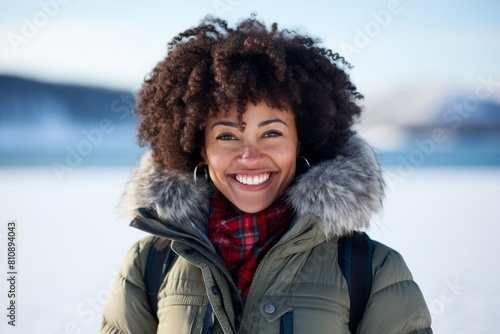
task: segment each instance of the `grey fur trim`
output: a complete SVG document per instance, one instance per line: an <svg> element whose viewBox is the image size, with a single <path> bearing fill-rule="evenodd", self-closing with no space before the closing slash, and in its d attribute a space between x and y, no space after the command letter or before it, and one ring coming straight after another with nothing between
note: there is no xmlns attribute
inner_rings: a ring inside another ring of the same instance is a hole
<svg viewBox="0 0 500 334"><path fill-rule="evenodd" d="M318 217L323 226L324 233L328 237L345 235L368 227L371 217L381 209L384 195L384 183L379 165L373 149L361 138L354 136L346 144L342 155L313 167L299 178L286 192L289 202L299 215L311 214ZM129 183L123 197L122 208L131 219L137 215L136 209L143 207L154 209L160 219L175 222L193 221L204 230L208 213L210 187L207 183L195 184L192 177L171 172L159 168L149 152L144 155L136 172Z"/></svg>
<svg viewBox="0 0 500 334"><path fill-rule="evenodd" d="M328 238L335 235L340 236L348 234L356 230L361 230L368 227L371 217L382 208L382 200L384 196L384 183L378 161L372 148L363 140L357 136L353 136L346 145L342 155L313 167L306 173L291 187L287 190L288 200L295 209L298 215L312 214L318 217L322 221L325 234Z"/></svg>
<svg viewBox="0 0 500 334"><path fill-rule="evenodd" d="M146 208L153 209L160 219L167 221L181 222L192 221L204 229L205 229L204 223L208 214L208 204L209 186L204 182L195 183L192 177L172 172L162 169L154 162L151 152L147 152L141 159L139 166L134 175L128 184L122 200L122 209L127 216L132 220L137 214L137 208Z"/></svg>

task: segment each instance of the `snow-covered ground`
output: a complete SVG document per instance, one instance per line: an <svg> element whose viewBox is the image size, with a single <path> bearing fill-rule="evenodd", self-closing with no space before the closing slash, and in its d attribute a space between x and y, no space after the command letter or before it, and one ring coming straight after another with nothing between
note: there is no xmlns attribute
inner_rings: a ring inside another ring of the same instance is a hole
<svg viewBox="0 0 500 334"><path fill-rule="evenodd" d="M50 334L73 333L97 333L103 305L126 250L144 234L127 226L127 222L119 216L118 201L133 168L79 168L60 181L51 168L0 168L0 269L3 276L7 276L7 222L12 219L17 221L17 291L16 328L7 325L8 289L6 278L0 280L0 333L33 333ZM442 168L438 169L418 169L409 175L398 175L397 170L387 170L387 176L399 182L390 182L383 215L377 220L370 231L372 237L387 244L402 253L423 291L433 315L435 333L495 333L499 327L500 291L497 287L500 271L498 258L500 224L500 169L483 169Z"/></svg>

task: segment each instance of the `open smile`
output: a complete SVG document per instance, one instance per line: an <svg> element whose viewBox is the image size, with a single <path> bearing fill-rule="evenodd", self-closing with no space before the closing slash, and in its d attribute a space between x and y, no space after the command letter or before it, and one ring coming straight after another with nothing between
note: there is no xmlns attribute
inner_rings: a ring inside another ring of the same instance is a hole
<svg viewBox="0 0 500 334"><path fill-rule="evenodd" d="M243 174L231 174L232 179L236 181L238 185L245 187L253 188L257 187L258 188L265 187L271 180L276 173L268 172L253 175Z"/></svg>
<svg viewBox="0 0 500 334"><path fill-rule="evenodd" d="M267 181L272 173L261 173L263 174L253 175L249 175L237 174L235 175L235 179L239 182L246 185L258 185L263 183Z"/></svg>

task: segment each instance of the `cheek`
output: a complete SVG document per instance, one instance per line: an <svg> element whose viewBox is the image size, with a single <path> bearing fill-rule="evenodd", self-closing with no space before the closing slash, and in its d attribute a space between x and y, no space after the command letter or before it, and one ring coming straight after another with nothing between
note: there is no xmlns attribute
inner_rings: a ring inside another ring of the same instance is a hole
<svg viewBox="0 0 500 334"><path fill-rule="evenodd" d="M277 152L274 156L276 157L275 160L285 174L289 174L291 173L293 175L295 171L296 161L297 152L296 147L292 146L285 149L282 149Z"/></svg>
<svg viewBox="0 0 500 334"><path fill-rule="evenodd" d="M227 169L229 165L229 161L227 152L220 152L216 149L207 150L207 156L206 163L208 164L210 175L218 175L223 174Z"/></svg>

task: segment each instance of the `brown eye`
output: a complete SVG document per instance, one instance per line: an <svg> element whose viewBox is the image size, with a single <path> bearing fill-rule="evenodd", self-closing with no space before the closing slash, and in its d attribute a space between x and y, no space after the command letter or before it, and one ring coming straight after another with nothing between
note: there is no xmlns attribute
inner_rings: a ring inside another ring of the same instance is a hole
<svg viewBox="0 0 500 334"><path fill-rule="evenodd" d="M226 141L233 140L237 139L231 134L227 133L223 133L219 135L215 138L218 140L221 140Z"/></svg>
<svg viewBox="0 0 500 334"><path fill-rule="evenodd" d="M274 130L270 131L269 131L265 133L264 133L262 137L265 138L271 138L278 137L282 136L282 133Z"/></svg>

